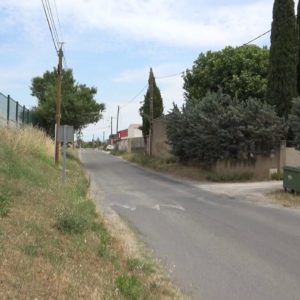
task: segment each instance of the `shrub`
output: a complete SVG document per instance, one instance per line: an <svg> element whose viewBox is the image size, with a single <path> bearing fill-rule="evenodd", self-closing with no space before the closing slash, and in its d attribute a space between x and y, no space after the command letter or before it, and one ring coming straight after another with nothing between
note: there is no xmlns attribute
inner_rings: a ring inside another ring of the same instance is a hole
<svg viewBox="0 0 300 300"><path fill-rule="evenodd" d="M225 174L221 174L211 173L207 175L206 179L210 181L217 182L232 182L247 181L251 180L253 177L253 173L250 173L247 172L243 173Z"/></svg>
<svg viewBox="0 0 300 300"><path fill-rule="evenodd" d="M277 172L272 174L271 175L271 179L274 180L279 180L277 181L283 180L283 173L281 172Z"/></svg>

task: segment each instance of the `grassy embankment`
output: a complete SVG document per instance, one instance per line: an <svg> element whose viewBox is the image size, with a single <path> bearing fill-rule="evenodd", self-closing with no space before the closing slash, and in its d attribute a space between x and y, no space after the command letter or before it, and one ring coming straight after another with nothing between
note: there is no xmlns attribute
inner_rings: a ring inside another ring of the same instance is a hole
<svg viewBox="0 0 300 300"><path fill-rule="evenodd" d="M88 182L78 160L71 156L68 161L68 180L64 186L61 182L61 171L52 163L53 143L41 132L31 128L17 130L0 128L0 299L164 299L180 298L167 280L161 277L152 263L142 257L129 257L124 252L121 242L108 231L103 218L96 213L94 203L86 198L88 187Z"/></svg>

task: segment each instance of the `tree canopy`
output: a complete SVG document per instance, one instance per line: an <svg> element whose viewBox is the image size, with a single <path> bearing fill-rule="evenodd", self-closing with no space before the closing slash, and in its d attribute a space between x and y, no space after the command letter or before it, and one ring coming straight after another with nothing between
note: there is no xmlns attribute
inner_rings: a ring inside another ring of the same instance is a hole
<svg viewBox="0 0 300 300"><path fill-rule="evenodd" d="M185 98L189 103L189 100L200 100L209 92L216 92L221 89L224 93L242 100L252 97L259 99L265 99L267 83L269 56L269 50L265 47L263 48L253 45L238 47L227 47L221 51L201 53L195 62L191 70L187 70L184 79Z"/></svg>
<svg viewBox="0 0 300 300"><path fill-rule="evenodd" d="M278 115L288 117L292 104L292 100L297 94L297 75L298 49L298 32L293 0L275 0L273 8L273 18L271 34L270 58L267 93L267 100L270 104L275 105Z"/></svg>
<svg viewBox="0 0 300 300"><path fill-rule="evenodd" d="M79 131L89 124L99 121L102 116L101 113L105 110L105 105L102 103L97 103L95 97L97 93L97 89L93 87L89 87L84 84L80 84L76 82L73 76L72 70L68 69L63 71L62 80L62 92L61 115L61 124L73 125L75 130ZM56 100L56 90L57 70L55 69L52 71L47 71L40 77L36 77L32 79L31 91L33 96L37 97L38 101L38 105L34 109L34 113L36 117L38 125L46 130L46 132L52 136L54 135Z"/></svg>
<svg viewBox="0 0 300 300"><path fill-rule="evenodd" d="M151 67L150 71L149 78L148 82L149 84L145 97L144 95L144 102L140 108L140 114L142 118L143 123L142 124L142 129L143 135L145 138L148 134L149 136L150 120L150 108L151 86L151 80L153 84L153 117L154 119L159 117L162 116L163 112L163 100L159 89L156 84L155 78Z"/></svg>
<svg viewBox="0 0 300 300"><path fill-rule="evenodd" d="M209 94L200 101L191 105L184 105L180 110L175 104L170 114L167 117L167 135L172 148L172 153L183 161L195 161L204 163L209 165L214 163L218 160L227 159L240 159L255 158L258 154L267 155L279 146L286 133L285 126L283 120L277 116L273 108L264 102L253 98L242 101L219 92Z"/></svg>

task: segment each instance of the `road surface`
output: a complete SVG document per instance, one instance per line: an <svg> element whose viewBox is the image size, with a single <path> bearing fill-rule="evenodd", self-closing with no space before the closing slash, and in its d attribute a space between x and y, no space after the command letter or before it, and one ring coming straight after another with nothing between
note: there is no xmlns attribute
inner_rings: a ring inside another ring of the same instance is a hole
<svg viewBox="0 0 300 300"><path fill-rule="evenodd" d="M175 179L145 170L121 159L96 150L81 150L81 158L94 185L105 195L96 199L104 210L111 208L136 229L140 237L161 261L173 280L190 299L214 300L219 299L225 300L256 299L285 300L300 299L300 211L270 206L262 206L239 197L231 197L205 190L191 182Z"/></svg>

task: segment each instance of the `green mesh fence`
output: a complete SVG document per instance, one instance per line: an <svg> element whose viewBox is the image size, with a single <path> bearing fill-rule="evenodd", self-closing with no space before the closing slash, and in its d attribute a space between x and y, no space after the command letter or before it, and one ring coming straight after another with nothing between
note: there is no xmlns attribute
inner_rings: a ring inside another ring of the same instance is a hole
<svg viewBox="0 0 300 300"><path fill-rule="evenodd" d="M13 125L32 124L32 112L24 106L21 105L16 101L9 96L6 96L1 93L0 94L0 125Z"/></svg>

